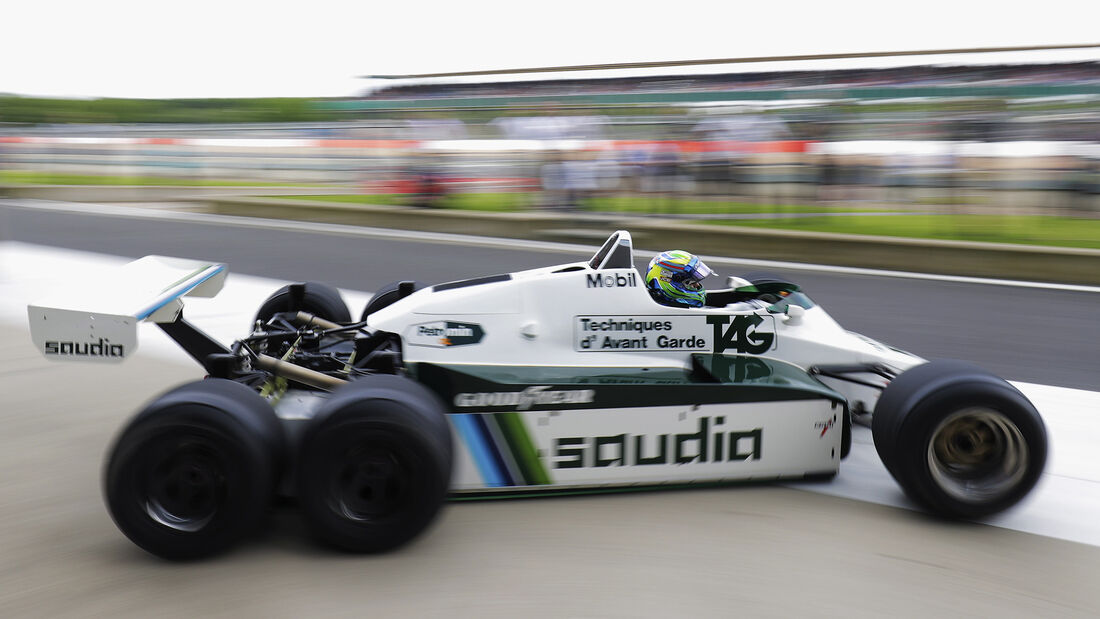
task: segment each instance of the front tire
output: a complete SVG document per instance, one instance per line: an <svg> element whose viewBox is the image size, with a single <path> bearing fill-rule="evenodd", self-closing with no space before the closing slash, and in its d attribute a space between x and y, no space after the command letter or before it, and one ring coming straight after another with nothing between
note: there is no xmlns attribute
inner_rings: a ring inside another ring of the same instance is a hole
<svg viewBox="0 0 1100 619"><path fill-rule="evenodd" d="M173 560L195 559L220 553L257 528L272 501L284 452L282 431L271 407L251 389L227 379L209 379L185 385L157 398L127 425L111 448L104 476L104 492L108 509L117 526L131 541L154 555Z"/></svg>
<svg viewBox="0 0 1100 619"><path fill-rule="evenodd" d="M1038 481L1046 462L1047 440L1045 427L1039 414L1027 398L1007 382L969 363L950 361L937 361L912 368L891 382L876 406L871 424L876 449L890 473L913 500L933 512L947 517L973 519L985 517L1009 508L1026 496Z"/></svg>
<svg viewBox="0 0 1100 619"><path fill-rule="evenodd" d="M449 485L452 462L452 437L440 400L423 386L407 378L389 375L375 375L362 378L336 391L311 422L303 439L298 479L299 497L306 519L317 538L325 544L351 552L384 552L409 542L429 526L443 505Z"/></svg>

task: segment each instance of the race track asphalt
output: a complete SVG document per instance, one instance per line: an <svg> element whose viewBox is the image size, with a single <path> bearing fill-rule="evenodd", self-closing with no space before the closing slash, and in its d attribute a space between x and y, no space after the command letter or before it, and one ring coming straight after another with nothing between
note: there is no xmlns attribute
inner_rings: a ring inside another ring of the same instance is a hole
<svg viewBox="0 0 1100 619"><path fill-rule="evenodd" d="M977 524L943 522L913 511L785 487L756 485L716 489L449 504L436 526L411 546L387 555L362 557L330 552L311 543L293 504L275 507L268 526L228 555L200 563L170 564L137 550L113 525L100 497L100 470L111 438L142 403L175 384L202 376L196 365L172 363L146 349L122 368L48 363L31 347L25 323L8 321L0 326L0 617L386 616L443 617L835 616L840 617L1088 617L1100 614L1094 576L1100 567L1100 547ZM1098 390L1096 294L800 271L794 277L845 326L926 355L974 359L1009 378ZM154 253L226 260L235 272L286 279L321 279L353 289L368 290L399 277L435 282L579 259L559 252L494 248L188 223L27 211L0 207L0 238L134 257Z"/></svg>
<svg viewBox="0 0 1100 619"><path fill-rule="evenodd" d="M881 616L1080 617L1100 615L1093 577L1100 567L1100 548L996 527L943 522L911 511L778 486L746 486L720 489L450 504L433 530L406 549L382 556L358 557L329 552L310 543L293 504L274 508L269 526L229 555L201 563L169 564L150 557L128 542L112 524L100 497L100 467L111 439L128 417L153 395L202 372L140 351L121 374L118 367L48 364L31 347L24 324L0 324L0 507L0 617L255 616L627 617L650 616ZM1097 294L805 271L790 274L843 325L923 355L969 358L1010 379L1100 391L1100 325L1095 319ZM285 279L319 279L352 289L371 290L396 278L436 282L576 260L583 256L519 247L513 249L24 210L0 206L0 238L133 257L154 253L227 261L234 272Z"/></svg>
<svg viewBox="0 0 1100 619"><path fill-rule="evenodd" d="M785 271L845 327L928 358L968 359L1007 379L1100 391L1100 322L1096 318L1100 293L1071 290L1054 290L814 271ZM14 201L0 200L0 240L10 240L134 257L150 254L172 255L228 262L232 271L287 280L319 280L355 290L373 290L390 281L405 279L434 283L580 260L587 256L527 247L519 240L513 249L405 239L263 228L250 224L184 222L15 208ZM760 269L723 265L717 269L722 276Z"/></svg>
<svg viewBox="0 0 1100 619"><path fill-rule="evenodd" d="M775 486L754 486L583 497L452 503L429 533L404 550L380 556L350 556L321 549L308 540L293 504L275 508L269 526L230 554L205 562L174 564L157 560L132 545L115 529L100 499L99 478L104 452L123 422L149 398L175 384L201 376L196 366L168 363L141 352L126 365L124 381L117 367L49 363L36 353L22 324L0 324L0 384L4 385L0 440L0 617L298 617L311 616L498 617L832 616L837 617L1086 617L1100 613L1094 575L1100 572L1100 548L981 525L944 522L910 511Z"/></svg>

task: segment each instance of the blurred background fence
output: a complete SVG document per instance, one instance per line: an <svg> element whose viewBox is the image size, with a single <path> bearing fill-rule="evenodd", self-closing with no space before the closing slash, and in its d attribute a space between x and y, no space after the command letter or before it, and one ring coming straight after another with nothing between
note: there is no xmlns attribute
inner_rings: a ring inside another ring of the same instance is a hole
<svg viewBox="0 0 1100 619"><path fill-rule="evenodd" d="M32 179L49 182L52 175L144 177L196 182L326 184L368 194L432 197L454 194L516 194L515 208L569 208L590 197L678 198L827 204L869 202L920 206L963 205L1096 214L1100 182L1100 62L1014 66L938 67L488 83L396 85L356 98L313 101L279 117L299 122L169 123L127 122L126 112L90 114L117 123L40 122L28 106L0 105L0 183ZM226 119L267 118L252 104L219 114ZM210 102L202 102L194 119L209 118ZM65 112L51 105L51 118L65 120ZM147 121L149 116L131 105L129 113ZM101 102L88 102L87 108L115 109ZM172 120L187 117L175 106Z"/></svg>

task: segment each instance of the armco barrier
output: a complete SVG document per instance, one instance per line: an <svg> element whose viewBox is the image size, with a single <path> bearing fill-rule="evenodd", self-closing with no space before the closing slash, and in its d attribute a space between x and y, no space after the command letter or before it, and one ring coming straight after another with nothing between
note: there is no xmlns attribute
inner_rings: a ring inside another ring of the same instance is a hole
<svg viewBox="0 0 1100 619"><path fill-rule="evenodd" d="M208 201L208 209L215 213L245 216L289 219L435 232L509 237L521 239L547 239L543 231L562 227L564 219L559 215L541 212L521 213L492 213L458 210L416 209L411 207L333 203L305 200L262 198L234 198Z"/></svg>
<svg viewBox="0 0 1100 619"><path fill-rule="evenodd" d="M897 238L731 227L631 216L539 212L521 213L493 213L350 204L271 198L237 198L209 200L209 209L221 214L340 223L376 227L541 240L576 241L596 244L606 234L620 228L632 231L636 247L653 250L680 248L702 254L749 258L1034 281L1100 285L1100 250Z"/></svg>
<svg viewBox="0 0 1100 619"><path fill-rule="evenodd" d="M355 188L293 187L179 186L163 185L127 186L119 185L32 185L13 184L0 186L0 197L49 200L73 202L142 202L175 201L193 202L235 196L253 196L259 193L282 195L354 194L360 191Z"/></svg>

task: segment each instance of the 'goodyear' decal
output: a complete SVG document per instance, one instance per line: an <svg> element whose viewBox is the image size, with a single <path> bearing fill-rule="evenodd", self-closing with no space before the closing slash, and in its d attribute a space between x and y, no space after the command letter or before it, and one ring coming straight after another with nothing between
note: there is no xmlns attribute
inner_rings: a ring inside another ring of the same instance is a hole
<svg viewBox="0 0 1100 619"><path fill-rule="evenodd" d="M591 389L552 390L549 386L530 386L521 391L488 392L478 393L457 393L454 398L454 406L462 408L469 408L510 407L519 410L527 410L534 406L541 406L571 404L585 404L594 402L595 391Z"/></svg>

